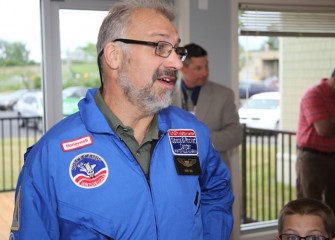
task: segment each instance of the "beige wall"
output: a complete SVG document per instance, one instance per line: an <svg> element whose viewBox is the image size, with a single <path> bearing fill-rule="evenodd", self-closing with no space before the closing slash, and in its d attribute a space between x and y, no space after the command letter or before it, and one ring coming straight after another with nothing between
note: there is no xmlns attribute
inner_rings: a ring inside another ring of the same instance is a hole
<svg viewBox="0 0 335 240"><path fill-rule="evenodd" d="M329 77L335 66L335 39L323 38L281 38L280 55L280 85L282 96L282 118L281 125L282 129L296 131L298 122L299 106L300 99L308 87L318 83L320 79Z"/></svg>
<svg viewBox="0 0 335 240"><path fill-rule="evenodd" d="M240 59L245 65L241 70L240 68L239 77L240 81L261 81L267 78L274 76L278 76L278 71L277 66L279 51L251 51L249 52L245 52L241 54ZM271 63L272 64L266 64L266 62Z"/></svg>

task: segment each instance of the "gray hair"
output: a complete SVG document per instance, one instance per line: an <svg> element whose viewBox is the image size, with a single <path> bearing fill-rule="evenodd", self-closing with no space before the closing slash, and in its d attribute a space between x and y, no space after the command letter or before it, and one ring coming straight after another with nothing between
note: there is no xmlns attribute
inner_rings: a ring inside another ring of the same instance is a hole
<svg viewBox="0 0 335 240"><path fill-rule="evenodd" d="M139 9L150 9L154 10L168 18L172 22L175 17L175 13L173 7L164 0L122 0L113 4L108 14L103 21L99 32L96 47L98 55L102 51L106 43L110 42L117 38L122 38L127 30L133 13Z"/></svg>

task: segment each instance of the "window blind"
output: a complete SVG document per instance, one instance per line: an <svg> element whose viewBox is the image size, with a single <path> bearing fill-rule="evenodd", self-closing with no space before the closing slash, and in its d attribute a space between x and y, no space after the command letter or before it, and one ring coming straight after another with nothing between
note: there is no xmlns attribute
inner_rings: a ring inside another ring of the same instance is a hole
<svg viewBox="0 0 335 240"><path fill-rule="evenodd" d="M239 6L239 34L246 36L291 36L295 37L299 36L310 37L335 37L335 6L305 6L273 4L269 5L248 3L241 3Z"/></svg>

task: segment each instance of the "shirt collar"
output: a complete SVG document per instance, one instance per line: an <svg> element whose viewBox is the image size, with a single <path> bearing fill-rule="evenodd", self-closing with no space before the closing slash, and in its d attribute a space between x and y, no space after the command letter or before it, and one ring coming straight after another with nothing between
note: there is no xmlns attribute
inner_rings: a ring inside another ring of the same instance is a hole
<svg viewBox="0 0 335 240"><path fill-rule="evenodd" d="M112 130L116 133L118 128L126 129L130 129L129 127L125 126L117 116L112 112L103 99L101 94L99 90L98 90L94 96L95 101L98 107L103 114ZM144 140L158 139L159 137L158 124L158 119L157 114L155 114L147 132Z"/></svg>

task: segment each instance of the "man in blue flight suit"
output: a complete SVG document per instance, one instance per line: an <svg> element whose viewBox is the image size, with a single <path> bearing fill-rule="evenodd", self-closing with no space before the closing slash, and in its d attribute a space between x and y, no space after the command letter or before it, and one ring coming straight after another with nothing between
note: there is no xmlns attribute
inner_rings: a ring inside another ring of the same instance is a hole
<svg viewBox="0 0 335 240"><path fill-rule="evenodd" d="M11 239L142 239L191 239L229 239L233 225L232 206L234 198L231 189L231 177L228 169L212 145L208 128L191 114L176 107L169 107L175 87L177 73L188 51L178 46L180 39L175 27L172 23L174 15L169 5L159 0L128 0L115 3L101 26L97 42L98 60L102 84L101 89L91 89L79 104L79 112L65 118L48 131L35 145L28 149L25 155L25 163L19 178L16 193L16 203L11 231Z"/></svg>

